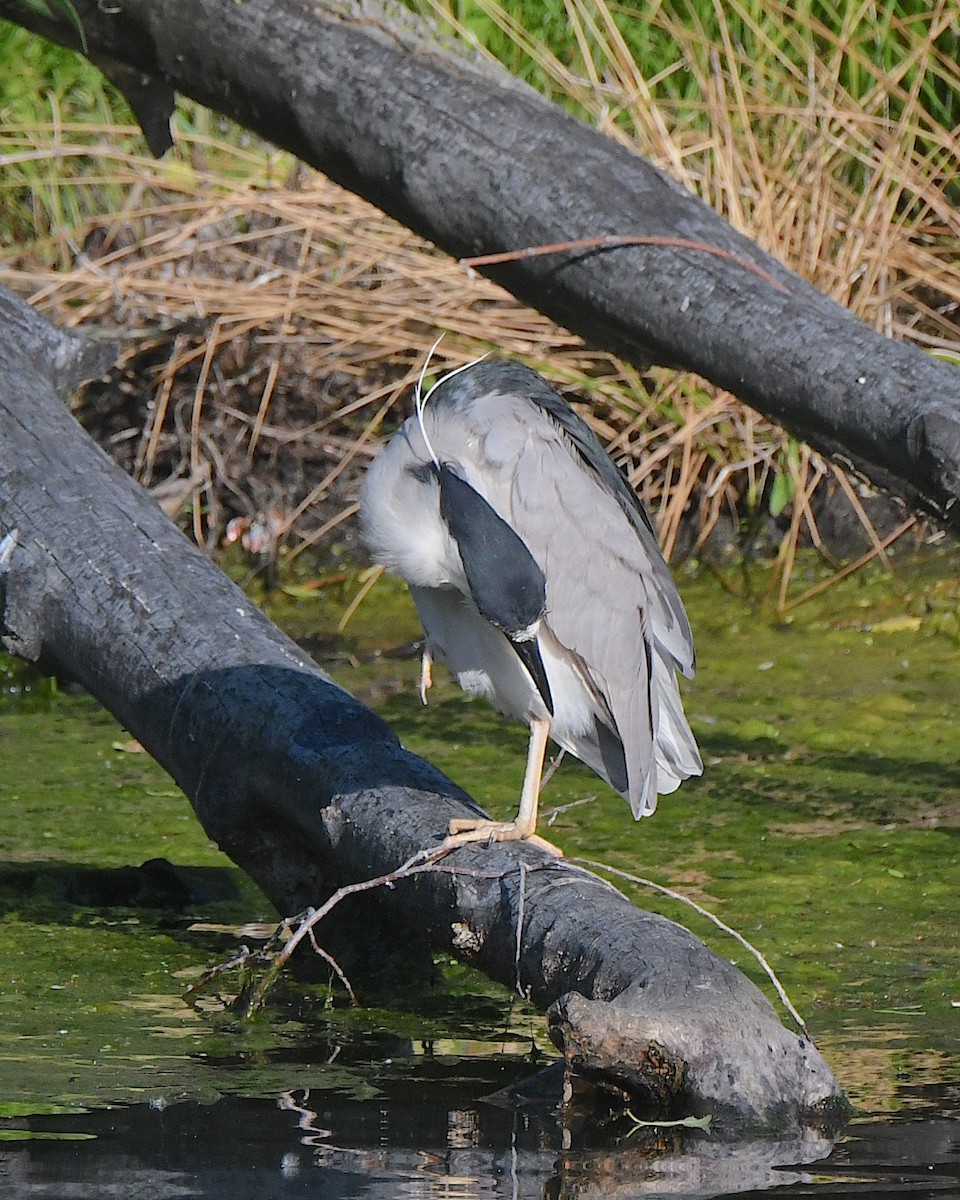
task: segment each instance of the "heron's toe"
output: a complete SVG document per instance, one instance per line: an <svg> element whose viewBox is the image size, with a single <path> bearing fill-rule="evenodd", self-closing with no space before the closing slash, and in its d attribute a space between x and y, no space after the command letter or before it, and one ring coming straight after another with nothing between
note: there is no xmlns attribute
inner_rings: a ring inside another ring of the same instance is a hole
<svg viewBox="0 0 960 1200"><path fill-rule="evenodd" d="M558 847L517 822L504 822L488 820L466 819L454 819L450 823L448 836L442 844L442 849L452 849L465 844L484 842L526 841L554 857L562 857L564 852Z"/></svg>

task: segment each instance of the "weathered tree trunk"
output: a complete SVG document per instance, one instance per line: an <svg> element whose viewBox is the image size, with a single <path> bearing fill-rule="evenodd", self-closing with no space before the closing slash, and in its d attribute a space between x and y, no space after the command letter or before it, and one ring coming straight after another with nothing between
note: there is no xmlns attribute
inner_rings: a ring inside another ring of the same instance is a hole
<svg viewBox="0 0 960 1200"><path fill-rule="evenodd" d="M469 799L430 765L404 751L386 725L330 680L167 520L149 497L97 448L66 410L60 397L87 376L104 370L113 353L55 329L8 293L0 291L0 538L9 538L0 568L0 634L5 649L79 681L131 731L183 788L208 834L253 877L283 913L318 904L339 885L389 873L421 848L437 845L452 818L477 811ZM671 921L640 911L602 880L525 844L462 847L443 861L451 867L376 892L377 902L405 945L425 935L433 948L452 952L549 1009L554 1035L573 1066L629 1089L661 1110L680 1105L700 1111L724 1108L747 1118L782 1120L841 1104L840 1090L815 1047L782 1027L768 1001L733 966Z"/></svg>
<svg viewBox="0 0 960 1200"><path fill-rule="evenodd" d="M128 0L108 7L94 0L74 0L91 56L127 92L155 149L162 149L171 88L185 93L284 147L458 257L609 234L692 239L727 253L732 260L689 248L653 245L534 258L490 269L489 274L523 300L592 342L642 366L655 362L691 369L728 389L802 438L955 530L960 529L960 373L911 346L886 339L805 283L642 158L559 110L502 71L446 52L425 27L399 6L352 0L303 4L298 0ZM0 0L0 13L77 49L78 33L66 15L51 20L15 0ZM761 268L766 280L734 260Z"/></svg>

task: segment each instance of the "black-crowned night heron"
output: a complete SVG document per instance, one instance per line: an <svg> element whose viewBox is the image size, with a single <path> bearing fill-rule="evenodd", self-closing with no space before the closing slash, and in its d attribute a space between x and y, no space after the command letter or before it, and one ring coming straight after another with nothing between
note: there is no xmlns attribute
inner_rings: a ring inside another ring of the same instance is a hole
<svg viewBox="0 0 960 1200"><path fill-rule="evenodd" d="M527 839L535 832L542 770L548 736L585 763L628 800L636 819L654 812L658 795L674 791L683 779L701 772L701 759L681 706L676 671L692 677L695 656L688 621L644 507L589 428L534 370L508 361L479 361L447 374L424 396L367 472L361 495L362 536L374 560L407 581L426 636L420 694L425 700L433 654L440 653L466 693L484 695L504 714L530 726L529 752L518 815L514 822L452 822L454 841Z"/></svg>

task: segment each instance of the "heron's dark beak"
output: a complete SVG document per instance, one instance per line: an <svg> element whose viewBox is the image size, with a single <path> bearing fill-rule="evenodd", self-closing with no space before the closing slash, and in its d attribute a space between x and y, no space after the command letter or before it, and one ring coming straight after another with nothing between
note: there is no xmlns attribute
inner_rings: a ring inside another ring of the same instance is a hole
<svg viewBox="0 0 960 1200"><path fill-rule="evenodd" d="M552 696L549 684L541 656L537 639L534 637L522 640L509 639L519 658L528 671L542 698L550 716L554 715Z"/></svg>

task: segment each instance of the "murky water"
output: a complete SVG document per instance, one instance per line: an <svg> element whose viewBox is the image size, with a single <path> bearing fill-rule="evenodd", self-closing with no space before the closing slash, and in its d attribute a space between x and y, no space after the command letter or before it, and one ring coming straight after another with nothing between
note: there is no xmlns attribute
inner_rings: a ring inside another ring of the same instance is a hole
<svg viewBox="0 0 960 1200"><path fill-rule="evenodd" d="M549 785L543 807L557 810L549 835L566 849L685 891L749 937L773 964L858 1110L836 1144L812 1130L801 1140L728 1146L699 1130L637 1128L628 1121L559 1124L554 1114L511 1092L553 1056L540 1017L521 1002L450 963L427 996L362 997L367 1006L351 1012L328 987L287 980L262 1019L242 1024L215 993L192 1008L181 993L208 966L259 935L274 916L254 888L208 843L177 789L92 702L10 674L0 706L0 1178L9 1196L702 1196L777 1190L783 1195L960 1195L960 774L955 727L959 598L954 563L941 559L933 573L905 572L898 583L863 575L781 624L764 621L707 579L682 582L699 642L700 673L685 699L708 769L663 803L655 818L634 826L625 805L576 763L565 762ZM415 663L400 656L372 660L384 617L368 605L341 641L331 635L347 595L326 591L321 602L282 601L280 618L315 643L341 679L377 704L412 748L432 758L494 811L509 812L522 772L525 736L440 682L426 713L415 699ZM765 985L752 960L700 918L638 888L637 902L680 920ZM392 651L416 635L410 608L386 598Z"/></svg>
<svg viewBox="0 0 960 1200"><path fill-rule="evenodd" d="M664 1135L610 1139L606 1146L562 1148L562 1135L546 1120L477 1103L468 1089L428 1079L402 1087L387 1087L375 1101L347 1101L323 1090L293 1089L272 1097L241 1099L227 1096L207 1106L188 1101L165 1108L142 1106L29 1122L35 1141L7 1144L0 1152L6 1197L197 1196L215 1198L320 1196L445 1197L622 1197L743 1195L776 1188L779 1195L827 1198L839 1194L948 1197L960 1193L960 1154L955 1103L952 1117L859 1123L834 1147L814 1136L789 1144L747 1143L731 1148L705 1138L680 1140Z"/></svg>

